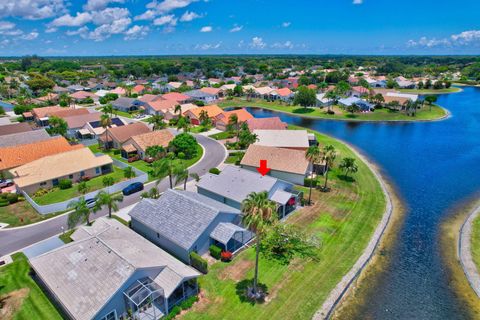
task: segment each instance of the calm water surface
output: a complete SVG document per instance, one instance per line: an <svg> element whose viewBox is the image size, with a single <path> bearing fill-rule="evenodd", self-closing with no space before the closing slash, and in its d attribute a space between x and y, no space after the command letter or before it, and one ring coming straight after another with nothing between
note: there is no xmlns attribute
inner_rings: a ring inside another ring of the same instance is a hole
<svg viewBox="0 0 480 320"><path fill-rule="evenodd" d="M367 299L368 303L360 309L359 319L468 319L466 308L455 296L448 282L446 266L442 265L440 244L438 240L441 223L452 207L468 198L480 190L480 88L467 87L461 93L439 96L438 103L451 111L453 116L445 121L425 123L353 123L304 119L283 114L257 109L249 109L256 117L267 117L278 115L285 122L310 128L336 137L353 144L382 167L386 174L396 185L407 207L404 224L399 231L398 241L390 253L391 263Z"/></svg>

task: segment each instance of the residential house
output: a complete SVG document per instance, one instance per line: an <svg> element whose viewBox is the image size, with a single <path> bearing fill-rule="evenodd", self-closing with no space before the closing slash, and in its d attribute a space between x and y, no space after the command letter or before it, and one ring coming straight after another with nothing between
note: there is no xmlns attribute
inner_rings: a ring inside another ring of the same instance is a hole
<svg viewBox="0 0 480 320"><path fill-rule="evenodd" d="M200 194L192 192L169 189L157 200L143 198L129 213L132 219L131 224L132 229L186 263L190 263L190 253L195 252L202 255L208 252L210 245L219 244L226 250L233 252L242 246L247 241L251 239L251 233L240 226L241 214L239 210ZM234 232L216 237L213 236L220 233L218 228L224 228L224 224L229 230L233 228Z"/></svg>
<svg viewBox="0 0 480 320"><path fill-rule="evenodd" d="M67 88L56 85L55 85L52 90L52 92L60 95L63 94L69 93L69 90Z"/></svg>
<svg viewBox="0 0 480 320"><path fill-rule="evenodd" d="M153 114L160 115L165 115L165 113L179 104L177 101L173 100L156 99L149 102L147 102L143 103L143 107L145 108L145 113L153 115Z"/></svg>
<svg viewBox="0 0 480 320"><path fill-rule="evenodd" d="M97 100L98 99L107 95L110 92L107 90L102 89L97 91L96 90L95 95L97 96Z"/></svg>
<svg viewBox="0 0 480 320"><path fill-rule="evenodd" d="M222 113L223 111L221 108L216 105L210 105L208 106L200 107L187 110L184 114L184 116L188 117L193 125L199 125L201 121L200 120L200 115L202 111L205 111L214 124L216 116Z"/></svg>
<svg viewBox="0 0 480 320"><path fill-rule="evenodd" d="M247 120L247 124L251 133L255 130L286 130L288 126L288 124L284 122L281 121L279 117L273 117L269 118L254 118Z"/></svg>
<svg viewBox="0 0 480 320"><path fill-rule="evenodd" d="M161 97L162 99L167 100L171 100L175 101L180 104L191 102L191 98L188 96L187 95L176 92L168 92L170 93L163 94Z"/></svg>
<svg viewBox="0 0 480 320"><path fill-rule="evenodd" d="M214 99L216 100L221 97L223 97L226 90L225 90L221 88L207 87L203 87L200 89L198 90L218 98Z"/></svg>
<svg viewBox="0 0 480 320"><path fill-rule="evenodd" d="M29 132L33 130L31 126L27 123L23 122L24 123L17 123L1 125L0 128L0 136L8 135L16 133L25 132Z"/></svg>
<svg viewBox="0 0 480 320"><path fill-rule="evenodd" d="M121 153L123 158L128 159L134 156L139 156L140 159L144 159L146 156L146 151L148 147L157 146L161 146L166 149L171 141L174 139L174 135L167 129L162 130L153 131L133 136L123 143Z"/></svg>
<svg viewBox="0 0 480 320"><path fill-rule="evenodd" d="M0 148L0 171L7 170L23 165L43 157L76 149L77 149L83 145L71 146L64 137L56 137L51 139L38 141L31 143L4 147Z"/></svg>
<svg viewBox="0 0 480 320"><path fill-rule="evenodd" d="M253 144L264 146L276 147L299 150L303 150L304 151L309 148L309 146L318 144L314 135L309 133L305 130L254 130L253 133L257 135L257 141Z"/></svg>
<svg viewBox="0 0 480 320"><path fill-rule="evenodd" d="M120 97L113 101L112 103L112 107L117 110L124 112L129 112L138 110L142 105L143 107L143 103L137 99L133 98L124 97Z"/></svg>
<svg viewBox="0 0 480 320"><path fill-rule="evenodd" d="M261 192L266 191L270 200L274 201L277 205L277 209L280 217L284 217L289 213L295 209L300 199L300 194L293 189L293 184L267 175L263 176L261 174L233 166L228 165L218 175L214 174L207 174L203 176L197 184L197 192L212 199L240 210L243 202L251 192Z"/></svg>
<svg viewBox="0 0 480 320"><path fill-rule="evenodd" d="M207 104L213 103L214 101L218 100L218 95L214 95L203 91L199 89L198 90L194 90L188 91L184 93L185 95L189 96L191 102L192 101L201 101Z"/></svg>
<svg viewBox="0 0 480 320"><path fill-rule="evenodd" d="M84 91L77 91L75 92L70 94L69 96L77 103L81 103L90 98L91 99L94 101L98 101L99 97L95 94L90 92Z"/></svg>
<svg viewBox="0 0 480 320"><path fill-rule="evenodd" d="M47 104L51 104L56 103L59 101L59 97L58 94L54 93L47 93L45 96L39 97L35 99L32 99L32 103L38 105Z"/></svg>
<svg viewBox="0 0 480 320"><path fill-rule="evenodd" d="M162 99L161 96L157 95L150 94L146 94L142 96L137 99L143 103L146 103L161 99Z"/></svg>
<svg viewBox="0 0 480 320"><path fill-rule="evenodd" d="M339 105L344 107L348 107L354 104L358 106L359 107L361 111L371 111L374 107L373 105L365 100L355 97L352 96L347 98L339 99L338 102Z"/></svg>
<svg viewBox="0 0 480 320"><path fill-rule="evenodd" d="M351 94L353 97L357 97L359 98L364 96L368 96L370 94L370 90L369 89L362 86L355 86L351 88Z"/></svg>
<svg viewBox="0 0 480 320"><path fill-rule="evenodd" d="M103 146L107 143L110 148L121 149L123 144L129 139L133 136L142 134L150 132L149 128L146 123L140 122L136 122L127 125L114 127L104 131L99 137L99 144Z"/></svg>
<svg viewBox="0 0 480 320"><path fill-rule="evenodd" d="M254 91L257 98L262 98L266 100L271 100L273 99L272 92L276 91L273 88L266 86L263 87L253 88Z"/></svg>
<svg viewBox="0 0 480 320"><path fill-rule="evenodd" d="M68 92L72 93L80 91L86 91L91 89L85 87L81 85L76 84L74 85L70 85L66 88L68 91Z"/></svg>
<svg viewBox="0 0 480 320"><path fill-rule="evenodd" d="M419 96L415 94L411 94L395 92L387 92L385 96L394 97L406 98L411 100L415 102L416 101L417 101Z"/></svg>
<svg viewBox="0 0 480 320"><path fill-rule="evenodd" d="M271 92L270 94L274 100L278 100L277 99L288 103L292 101L294 96L294 94L289 88L285 87L285 88L276 89Z"/></svg>
<svg viewBox="0 0 480 320"><path fill-rule="evenodd" d="M117 87L109 91L109 93L116 94L119 96L125 96L126 94L126 90L123 88L121 87Z"/></svg>
<svg viewBox="0 0 480 320"><path fill-rule="evenodd" d="M394 79L396 83L397 83L399 88L408 89L413 89L416 87L416 83L412 81L408 80L402 76L400 76Z"/></svg>
<svg viewBox="0 0 480 320"><path fill-rule="evenodd" d="M164 116L166 120L170 120L174 118L178 118L178 115L186 113L187 111L193 109L197 108L199 107L195 105L190 103L186 103L188 104L181 104L180 107L181 108L180 112L176 112L175 110L176 104L175 107L168 109L165 113L164 111Z"/></svg>
<svg viewBox="0 0 480 320"><path fill-rule="evenodd" d="M48 106L50 107L34 108L29 112L32 114L33 119L37 125L42 127L44 126L48 126L48 120L49 116L56 112L60 111L65 110L63 107L57 106Z"/></svg>
<svg viewBox="0 0 480 320"><path fill-rule="evenodd" d="M39 130L29 131L10 134L1 136L0 141L0 148L13 146L25 144L29 144L41 141L48 140L52 138L44 128Z"/></svg>
<svg viewBox="0 0 480 320"><path fill-rule="evenodd" d="M77 138L81 139L92 138L92 134L87 130L89 129L84 129L85 125L90 122L100 121L102 113L98 112L92 112L90 113L66 117L62 118L67 122L68 129L67 132L67 136L71 138Z"/></svg>
<svg viewBox="0 0 480 320"><path fill-rule="evenodd" d="M316 94L316 106L319 107L324 107L333 105L334 101L331 99L325 97L326 93L318 93L320 94Z"/></svg>
<svg viewBox="0 0 480 320"><path fill-rule="evenodd" d="M81 139L97 139L105 132L107 128L103 126L101 121L100 120L94 120L87 122L79 131L78 129L78 134ZM108 127L109 131L111 128L120 127L128 124L125 121L117 117L113 117L110 122L112 123Z"/></svg>
<svg viewBox="0 0 480 320"><path fill-rule="evenodd" d="M215 125L217 129L224 131L226 131L231 117L236 114L238 124L239 126L243 123L248 121L249 120L255 118L248 111L242 108L243 109L238 109L230 111L224 111L216 116L215 119Z"/></svg>
<svg viewBox="0 0 480 320"><path fill-rule="evenodd" d="M241 167L250 171L257 172L261 160L266 160L268 168L271 168L267 175L299 185L304 185L304 180L308 177L312 170L312 167L310 163L305 157L305 151L257 145L250 145L241 161Z"/></svg>
<svg viewBox="0 0 480 320"><path fill-rule="evenodd" d="M143 94L146 90L145 86L140 84L138 84L132 88L132 94L136 94L139 95Z"/></svg>
<svg viewBox="0 0 480 320"><path fill-rule="evenodd" d="M166 315L177 305L189 297L198 294L198 287L196 279L200 276L199 272L176 259L166 252L114 219L99 218L90 226L81 226L70 236L75 241L29 260L36 280L48 293L68 318L79 320L104 320L132 318L158 320Z"/></svg>
<svg viewBox="0 0 480 320"><path fill-rule="evenodd" d="M86 177L91 178L112 172L112 168L113 160L107 155L96 155L88 148L81 146L70 151L62 152L42 157L17 167L9 171L17 187L28 194L34 194L39 188L49 189L58 185L61 180L66 179L74 181L80 181Z"/></svg>

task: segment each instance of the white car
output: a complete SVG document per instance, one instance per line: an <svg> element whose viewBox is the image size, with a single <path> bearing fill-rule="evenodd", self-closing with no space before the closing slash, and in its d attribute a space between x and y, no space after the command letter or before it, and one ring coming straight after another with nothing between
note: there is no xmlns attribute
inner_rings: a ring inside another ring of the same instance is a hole
<svg viewBox="0 0 480 320"><path fill-rule="evenodd" d="M14 185L14 182L10 179L0 179L0 188L10 187L10 186Z"/></svg>

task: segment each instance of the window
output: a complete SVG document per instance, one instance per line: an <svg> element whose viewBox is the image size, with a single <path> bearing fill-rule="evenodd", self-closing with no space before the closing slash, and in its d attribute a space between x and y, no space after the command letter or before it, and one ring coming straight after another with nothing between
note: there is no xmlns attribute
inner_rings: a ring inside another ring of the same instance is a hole
<svg viewBox="0 0 480 320"><path fill-rule="evenodd" d="M96 174L100 174L100 168L98 167L95 169L96 173Z"/></svg>
<svg viewBox="0 0 480 320"><path fill-rule="evenodd" d="M73 174L70 174L69 177L69 179L73 179Z"/></svg>
<svg viewBox="0 0 480 320"><path fill-rule="evenodd" d="M48 184L46 182L42 182L41 181L40 186L44 186Z"/></svg>
<svg viewBox="0 0 480 320"><path fill-rule="evenodd" d="M115 309L113 310L103 317L102 316L101 320L116 320L117 318L116 311Z"/></svg>
<svg viewBox="0 0 480 320"><path fill-rule="evenodd" d="M157 238L161 237L160 236L158 232L156 235L157 235Z"/></svg>
<svg viewBox="0 0 480 320"><path fill-rule="evenodd" d="M59 184L59 180L57 179L53 179L52 182L53 186L57 186Z"/></svg>
<svg viewBox="0 0 480 320"><path fill-rule="evenodd" d="M85 172L83 171L81 171L80 174L81 177L85 176Z"/></svg>

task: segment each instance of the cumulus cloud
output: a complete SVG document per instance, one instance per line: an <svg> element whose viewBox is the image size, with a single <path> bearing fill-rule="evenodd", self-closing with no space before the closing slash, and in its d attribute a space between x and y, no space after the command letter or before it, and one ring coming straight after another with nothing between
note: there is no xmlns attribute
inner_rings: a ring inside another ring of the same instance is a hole
<svg viewBox="0 0 480 320"><path fill-rule="evenodd" d="M272 48L283 49L293 49L294 46L292 42L290 41L286 41L282 43L279 42L275 43L271 46Z"/></svg>
<svg viewBox="0 0 480 320"><path fill-rule="evenodd" d="M200 32L205 33L211 32L213 30L211 26L205 26L201 28L200 31Z"/></svg>
<svg viewBox="0 0 480 320"><path fill-rule="evenodd" d="M30 20L33 20L49 18L65 12L65 5L64 0L23 0L19 1L11 0L0 0L0 17L18 17Z"/></svg>
<svg viewBox="0 0 480 320"><path fill-rule="evenodd" d="M27 34L22 35L20 38L23 40L28 40L28 41L36 39L39 35L39 33L35 31L33 31Z"/></svg>
<svg viewBox="0 0 480 320"><path fill-rule="evenodd" d="M124 0L88 0L86 4L83 6L84 10L89 11L95 11L100 10L105 8L111 3L124 3Z"/></svg>
<svg viewBox="0 0 480 320"><path fill-rule="evenodd" d="M141 15L135 16L134 20L153 20L156 16L157 15L155 11L153 10L148 10Z"/></svg>
<svg viewBox="0 0 480 320"><path fill-rule="evenodd" d="M363 4L363 0L353 0L353 4L356 5L358 5Z"/></svg>
<svg viewBox="0 0 480 320"><path fill-rule="evenodd" d="M162 14L167 13L176 9L184 8L188 6L192 3L198 1L196 0L164 0L160 2L159 2L155 0L147 4L147 8L151 9L155 9L158 13Z"/></svg>
<svg viewBox="0 0 480 320"><path fill-rule="evenodd" d="M471 46L475 47L480 46L480 30L470 30L468 31L464 31L460 33L450 35L449 37L437 39L438 38L432 38L422 37L417 40L409 40L407 43L407 47L421 47L425 48L448 47L464 47Z"/></svg>
<svg viewBox="0 0 480 320"><path fill-rule="evenodd" d="M177 23L178 19L173 14L171 15L167 15L159 17L154 20L153 24L157 26L163 26L167 25L172 27L177 25Z"/></svg>
<svg viewBox="0 0 480 320"><path fill-rule="evenodd" d="M113 8L107 8L103 10L94 12L92 12L92 22L98 25L108 24L115 23L116 20L126 19L130 14L129 10L125 8L121 8L115 7Z"/></svg>
<svg viewBox="0 0 480 320"><path fill-rule="evenodd" d="M181 16L180 21L185 22L191 21L198 18L201 18L202 16L192 11L192 12L187 11Z"/></svg>
<svg viewBox="0 0 480 320"><path fill-rule="evenodd" d="M0 21L0 35L5 36L18 36L24 33L20 30L15 28L17 26L14 23L6 21Z"/></svg>
<svg viewBox="0 0 480 320"><path fill-rule="evenodd" d="M264 49L267 45L263 40L261 37L254 37L249 45L250 48L257 49Z"/></svg>
<svg viewBox="0 0 480 320"><path fill-rule="evenodd" d="M149 31L149 27L147 26L141 26L135 25L129 29L123 34L125 34L124 39L127 40L132 40L141 39L145 37L148 33Z"/></svg>
<svg viewBox="0 0 480 320"><path fill-rule="evenodd" d="M243 28L243 26L241 26L235 25L231 30L230 28L230 32L232 32L232 33L241 31Z"/></svg>
<svg viewBox="0 0 480 320"><path fill-rule="evenodd" d="M51 27L62 27L60 26L77 27L82 26L92 21L92 15L89 13L85 12L79 13L81 12L77 12L76 16L73 16L69 14L66 14L53 20L49 25Z"/></svg>
<svg viewBox="0 0 480 320"><path fill-rule="evenodd" d="M206 50L217 49L221 47L222 42L219 42L215 44L198 44L193 48L196 50Z"/></svg>
<svg viewBox="0 0 480 320"><path fill-rule="evenodd" d="M281 26L286 28L290 26L291 24L291 22L284 22L281 24L283 25Z"/></svg>

